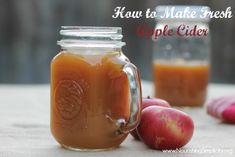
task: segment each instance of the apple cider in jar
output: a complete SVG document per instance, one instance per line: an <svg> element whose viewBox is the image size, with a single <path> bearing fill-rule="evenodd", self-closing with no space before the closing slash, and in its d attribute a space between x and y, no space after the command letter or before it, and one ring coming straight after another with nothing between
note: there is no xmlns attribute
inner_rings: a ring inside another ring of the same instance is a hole
<svg viewBox="0 0 235 157"><path fill-rule="evenodd" d="M196 62L188 63L179 63L175 62L171 64L165 62L157 61L153 65L153 71L155 86L155 96L167 100L171 104L177 106L202 106L206 99L207 87L209 79L209 64L201 64Z"/></svg>
<svg viewBox="0 0 235 157"><path fill-rule="evenodd" d="M199 106L203 106L206 99L207 91L207 86L209 81L210 61L210 38L209 23L210 19L209 16L203 16L203 12L200 10L210 11L210 8L206 6L196 6L174 5L165 5L163 6L157 6L156 9L157 15L156 20L157 22L155 30L163 30L167 26L168 30L172 30L172 34L168 36L162 34L155 38L154 37L153 50L153 77L155 92L155 97L164 99L174 106L187 106L192 107ZM194 17L189 16L182 14L179 16L173 16L185 12L185 9L195 13ZM165 13L166 10L169 10L173 13L168 17Z"/></svg>
<svg viewBox="0 0 235 157"><path fill-rule="evenodd" d="M51 65L51 131L56 140L65 148L76 150L93 150L108 149L118 147L126 137L131 129L135 128L138 123L140 118L141 90L138 72L136 68L122 53L121 48L125 43L121 42L121 28L115 27L67 27L62 27L61 34L64 38L57 43L62 47L62 51L52 60Z"/></svg>

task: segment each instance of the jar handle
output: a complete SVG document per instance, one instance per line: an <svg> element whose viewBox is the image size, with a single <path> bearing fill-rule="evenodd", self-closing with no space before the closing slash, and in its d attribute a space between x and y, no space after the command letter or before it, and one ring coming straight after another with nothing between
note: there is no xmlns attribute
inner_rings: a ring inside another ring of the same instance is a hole
<svg viewBox="0 0 235 157"><path fill-rule="evenodd" d="M138 124L140 120L141 113L142 97L141 88L140 77L137 69L133 64L129 63L127 63L123 68L123 72L125 72L127 76L129 82L130 96L130 117L128 121L127 121L124 119L118 119L116 122L119 127L118 133L127 133L134 129Z"/></svg>

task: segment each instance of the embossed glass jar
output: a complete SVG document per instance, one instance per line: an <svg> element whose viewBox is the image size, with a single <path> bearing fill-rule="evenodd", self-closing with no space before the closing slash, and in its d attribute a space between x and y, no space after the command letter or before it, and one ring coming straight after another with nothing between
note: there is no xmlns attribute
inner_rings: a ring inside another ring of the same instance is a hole
<svg viewBox="0 0 235 157"><path fill-rule="evenodd" d="M141 93L141 88L139 75L137 69L124 55L121 49L125 44L122 40L121 28L117 27L96 27L64 26L60 32L63 38L57 43L61 46L62 50L58 55L54 57L51 63L51 131L56 140L65 148L76 150L96 150L113 148L119 146L126 137L129 131L136 127L140 119Z"/></svg>

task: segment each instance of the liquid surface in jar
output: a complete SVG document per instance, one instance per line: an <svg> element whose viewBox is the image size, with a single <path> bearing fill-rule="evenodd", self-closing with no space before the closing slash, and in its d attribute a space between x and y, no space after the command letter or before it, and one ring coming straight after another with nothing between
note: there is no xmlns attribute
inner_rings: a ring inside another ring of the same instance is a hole
<svg viewBox="0 0 235 157"><path fill-rule="evenodd" d="M51 61L51 131L58 142L63 145L75 148L98 149L116 147L126 138L127 134L118 134L118 127L115 123L116 119L123 118L127 121L130 115L129 103L129 85L127 75L122 71L122 67L126 64L126 61L120 59L118 53L115 52L104 55L80 55L67 52L61 52Z"/></svg>
<svg viewBox="0 0 235 157"><path fill-rule="evenodd" d="M190 63L179 63L174 64L164 62L156 61L153 66L153 71L155 86L155 96L167 100L171 105L178 106L202 106L205 101L206 97L207 87L209 76L209 65L207 64L194 62Z"/></svg>

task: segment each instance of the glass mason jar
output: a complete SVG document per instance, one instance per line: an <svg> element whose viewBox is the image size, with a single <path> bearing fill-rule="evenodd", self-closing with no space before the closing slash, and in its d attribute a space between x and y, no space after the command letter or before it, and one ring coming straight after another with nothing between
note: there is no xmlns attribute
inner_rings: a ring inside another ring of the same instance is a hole
<svg viewBox="0 0 235 157"><path fill-rule="evenodd" d="M206 98L207 88L209 78L210 60L210 48L209 21L209 17L204 15L204 12L210 10L210 8L205 6L158 6L156 9L157 14L155 32L162 30L169 30L157 36L153 36L154 43L153 52L153 78L155 86L155 96L166 100L171 104L177 106L200 106L204 104ZM180 17L179 12L183 13L186 11L195 12L195 16L193 17L188 16ZM168 31L172 29L172 33Z"/></svg>
<svg viewBox="0 0 235 157"><path fill-rule="evenodd" d="M56 140L65 148L76 150L93 150L108 149L116 147L120 145L122 141L126 138L130 130L134 129L137 125L140 119L141 97L141 91L140 78L137 69L122 52L121 48L126 44L121 41L122 37L121 28L117 27L82 27L64 26L60 32L63 38L58 43L62 49L60 53L54 57L51 63L51 131Z"/></svg>

